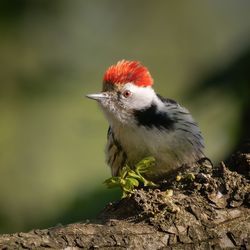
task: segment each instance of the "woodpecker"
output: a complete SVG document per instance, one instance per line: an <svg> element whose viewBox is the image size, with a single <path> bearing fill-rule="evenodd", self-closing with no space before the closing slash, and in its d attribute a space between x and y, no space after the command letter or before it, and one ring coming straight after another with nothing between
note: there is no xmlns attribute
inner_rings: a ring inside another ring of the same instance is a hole
<svg viewBox="0 0 250 250"><path fill-rule="evenodd" d="M183 107L175 101L171 99L165 98L156 93L152 87L154 81L147 68L137 61L120 60L114 65L110 66L104 74L102 90L99 94L88 94L87 97L96 100L102 109L108 121L109 125L107 137L106 154L106 161L111 168L112 176L117 176L121 168L126 164L133 166L145 157L152 156L157 160L155 165L148 175L150 179L154 180L161 179L167 173L185 164L195 163L200 159L204 157L204 141L198 126L187 109Z"/></svg>

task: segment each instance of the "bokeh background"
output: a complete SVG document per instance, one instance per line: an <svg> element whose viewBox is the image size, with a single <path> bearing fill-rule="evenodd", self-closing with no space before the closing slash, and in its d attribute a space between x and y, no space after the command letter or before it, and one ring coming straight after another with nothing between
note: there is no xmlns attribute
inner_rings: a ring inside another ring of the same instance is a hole
<svg viewBox="0 0 250 250"><path fill-rule="evenodd" d="M85 94L100 91L104 72L108 66L121 59L139 60L148 67L155 80L155 89L163 95L175 99L188 108L199 123L205 139L207 156L216 162L226 158L249 133L250 47L250 1L214 0L167 1L163 0L154 1L78 0L1 0L0 5L0 233L5 233L53 226L59 223L63 224L95 217L105 204L118 198L120 192L107 190L101 182L111 175L104 161L104 147L106 139L107 122L94 102L84 98Z"/></svg>

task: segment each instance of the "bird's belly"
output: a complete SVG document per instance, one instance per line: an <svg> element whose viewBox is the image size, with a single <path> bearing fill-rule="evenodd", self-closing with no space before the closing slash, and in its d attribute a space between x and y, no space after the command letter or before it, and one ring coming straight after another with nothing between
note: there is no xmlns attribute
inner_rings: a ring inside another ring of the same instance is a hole
<svg viewBox="0 0 250 250"><path fill-rule="evenodd" d="M114 129L115 136L121 145L127 156L127 160L129 164L135 164L142 159L150 155L150 152L147 145L145 143L138 132L130 128L120 128L118 129Z"/></svg>
<svg viewBox="0 0 250 250"><path fill-rule="evenodd" d="M141 134L139 129L135 131L132 129L128 129L124 130L121 130L119 134L117 135L122 147L126 153L127 157L127 161L129 165L134 165L144 158L150 156L152 156L161 161L158 162L166 162L168 158L167 159L166 148L166 144L164 143L160 143L159 139L153 138L155 139L150 138L150 136L145 136L145 132L142 131Z"/></svg>
<svg viewBox="0 0 250 250"><path fill-rule="evenodd" d="M164 134L155 128L154 134L153 132L143 128L135 131L131 129L131 130L128 129L120 130L120 132L117 136L123 148L127 155L127 161L130 166L133 166L145 157L152 156L156 159L156 164L153 171L155 175L163 174L182 165L183 163L187 163L189 158L190 158L192 149L189 146L182 138L176 137L176 133L167 132Z"/></svg>
<svg viewBox="0 0 250 250"><path fill-rule="evenodd" d="M141 140L136 140L139 139L136 135L132 135L134 136L127 137L123 141L122 139L121 144L125 152L126 152L128 164L134 165L144 158L150 156L152 156L152 151L151 153L150 149L147 144L143 143L145 142Z"/></svg>

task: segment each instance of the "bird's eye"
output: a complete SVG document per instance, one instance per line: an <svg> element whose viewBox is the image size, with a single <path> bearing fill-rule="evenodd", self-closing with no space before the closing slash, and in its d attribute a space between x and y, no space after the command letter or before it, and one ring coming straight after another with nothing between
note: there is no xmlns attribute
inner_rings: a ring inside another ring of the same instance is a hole
<svg viewBox="0 0 250 250"><path fill-rule="evenodd" d="M123 96L126 98L130 97L132 93L130 92L132 91L126 90L123 92Z"/></svg>

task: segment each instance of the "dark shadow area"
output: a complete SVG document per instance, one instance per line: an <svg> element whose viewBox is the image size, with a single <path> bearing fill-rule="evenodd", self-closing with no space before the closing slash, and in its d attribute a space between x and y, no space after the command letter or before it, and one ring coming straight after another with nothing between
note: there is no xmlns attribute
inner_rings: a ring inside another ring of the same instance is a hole
<svg viewBox="0 0 250 250"><path fill-rule="evenodd" d="M12 22L14 25L26 16L24 15L30 12L48 13L52 13L59 9L59 5L57 0L52 2L48 0L40 0L36 1L26 0L14 0L10 1L6 0L4 0L0 2L0 20L3 22L8 22L9 26Z"/></svg>
<svg viewBox="0 0 250 250"><path fill-rule="evenodd" d="M242 145L246 141L250 138L250 73L250 46L242 51L235 60L228 64L209 73L202 78L204 79L198 79L195 87L191 89L187 95L188 99L192 99L194 102L206 95L207 91L214 90L221 93L226 93L234 98L237 105L240 105L241 115L240 113L239 130L238 128L239 133L236 138L237 138L237 142L234 146L234 151Z"/></svg>

